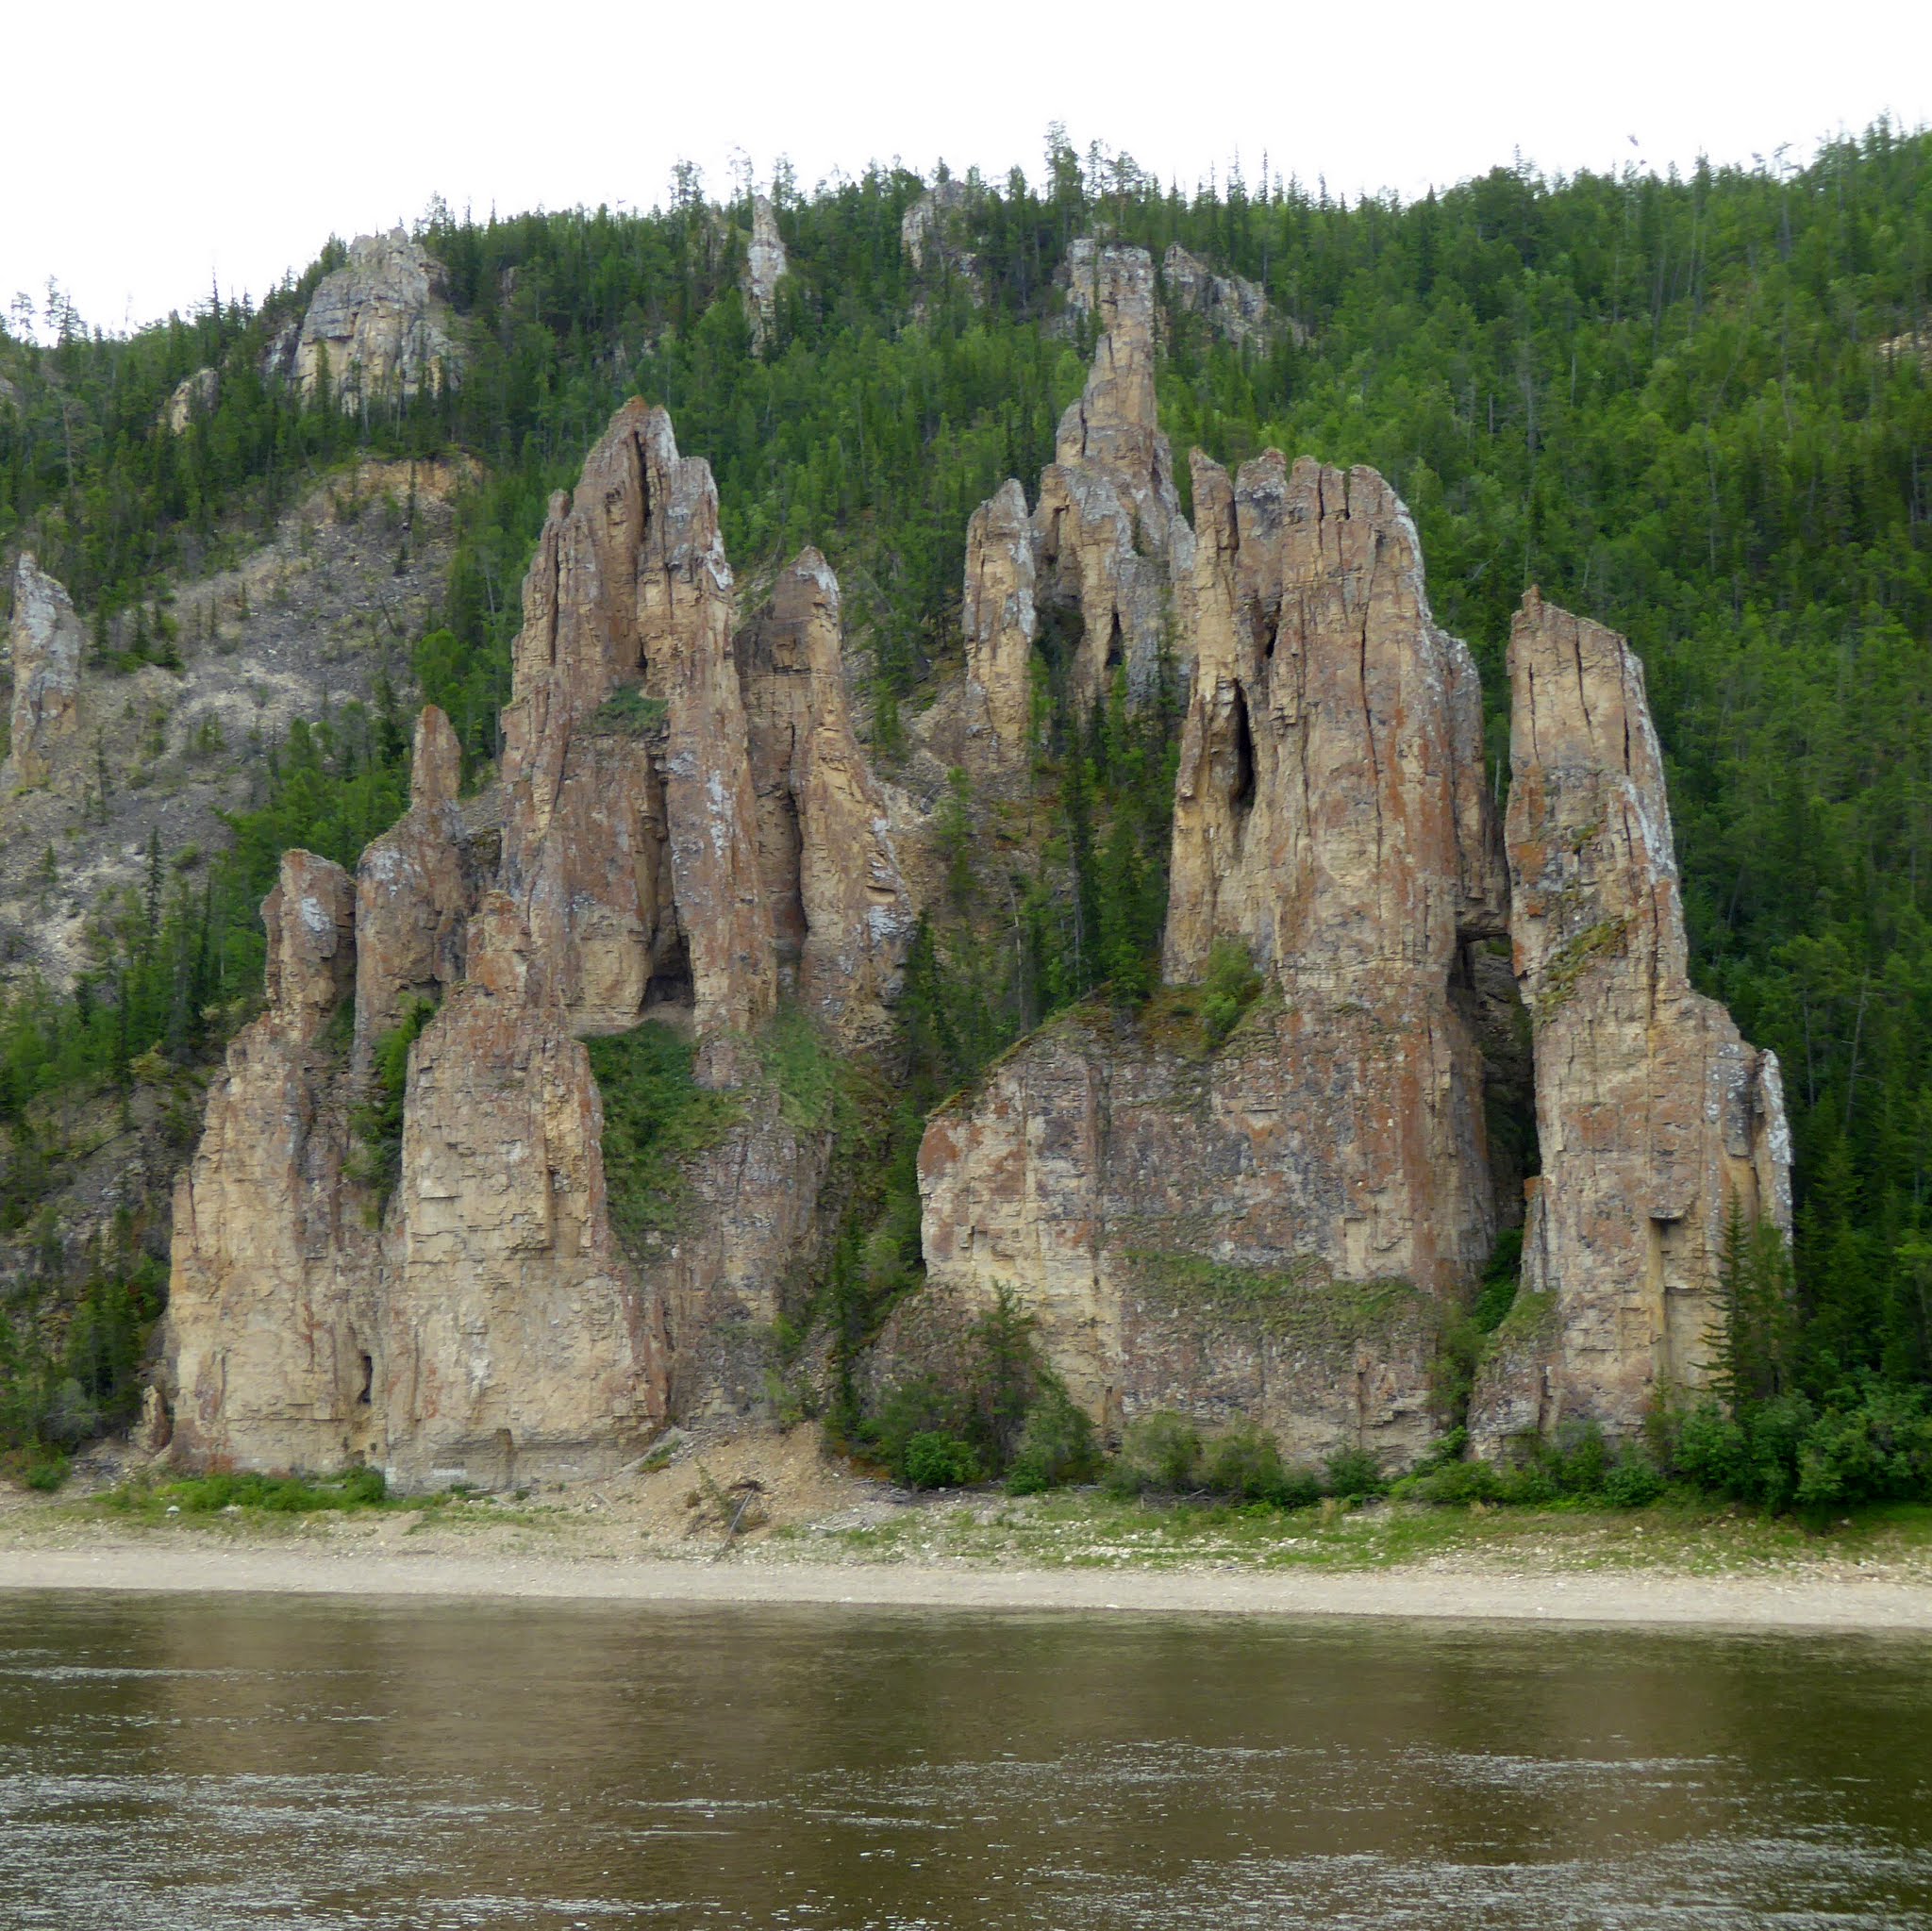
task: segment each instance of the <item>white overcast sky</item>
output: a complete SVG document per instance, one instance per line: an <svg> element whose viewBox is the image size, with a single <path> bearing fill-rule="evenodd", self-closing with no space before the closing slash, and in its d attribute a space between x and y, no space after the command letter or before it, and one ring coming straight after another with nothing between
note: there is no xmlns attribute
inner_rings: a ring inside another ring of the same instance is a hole
<svg viewBox="0 0 1932 1931"><path fill-rule="evenodd" d="M1807 158L1822 138L1889 114L1908 126L1932 123L1932 0L1864 0L1841 10L1811 1L1534 0L1232 5L901 4L567 0L553 6L406 0L340 8L207 0L3 0L0 37L5 158L0 160L0 306L58 277L89 322L115 329L195 304L213 281L259 295L325 241L417 217L434 194L478 211L660 202L675 160L695 159L720 193L741 149L762 181L784 154L804 185L874 158L1038 174L1047 124L1062 120L1079 150L1097 139L1188 187L1239 156L1251 183L1262 163L1349 193L1390 187L1407 196L1524 156L1548 171L1749 158L1783 146Z"/></svg>

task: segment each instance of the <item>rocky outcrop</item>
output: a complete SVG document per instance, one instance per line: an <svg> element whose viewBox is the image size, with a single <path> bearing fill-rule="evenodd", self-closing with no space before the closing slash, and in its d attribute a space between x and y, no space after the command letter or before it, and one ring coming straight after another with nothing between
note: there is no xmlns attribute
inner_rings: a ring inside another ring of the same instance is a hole
<svg viewBox="0 0 1932 1931"><path fill-rule="evenodd" d="M881 1036L916 918L895 856L883 802L851 727L845 694L839 586L822 556L808 548L778 578L769 608L738 635L736 661L747 708L753 784L758 802L759 869L774 930L780 985L847 1033Z"/></svg>
<svg viewBox="0 0 1932 1931"><path fill-rule="evenodd" d="M195 419L212 411L220 393L220 375L214 368L205 367L195 371L176 385L163 409L163 424L172 435L185 434Z"/></svg>
<svg viewBox="0 0 1932 1931"><path fill-rule="evenodd" d="M408 812L364 853L354 888L340 869L293 853L269 903L268 1011L238 1041L178 1208L167 1356L175 1455L192 1466L327 1467L362 1456L409 1488L464 1479L488 1485L609 1469L672 1417L741 1413L765 1400L766 1337L826 1238L819 1207L833 1147L829 1124L800 1112L742 1037L773 1013L782 979L851 1045L880 1033L914 915L846 712L837 581L814 551L781 576L771 608L733 640L731 587L708 469L678 456L667 418L637 402L619 411L572 494L555 497L525 590L506 730L502 864L491 885L457 799L460 748L439 710L419 720ZM581 1034L631 1030L648 1016L697 1030L702 1078L735 1090L648 1214L631 1198L620 1242L607 1195L602 1100ZM426 998L400 1093L376 1082L375 1042ZM354 1048L333 1016L354 998Z"/></svg>
<svg viewBox="0 0 1932 1931"><path fill-rule="evenodd" d="M386 1239L376 1401L384 1422L383 1460L408 1487L461 1477L494 1488L537 1475L596 1472L630 1456L665 1417L664 1351L657 1319L609 1230L604 1182L601 1102L585 1050L555 1005L531 996L532 942L518 907L505 893L488 893L469 925L469 973L411 1049L398 1191Z"/></svg>
<svg viewBox="0 0 1932 1931"><path fill-rule="evenodd" d="M1216 939L1232 939L1281 975L1313 973L1328 984L1336 972L1420 974L1417 995L1439 1003L1459 941L1504 931L1507 894L1485 783L1480 685L1470 651L1433 624L1415 529L1402 503L1373 470L1343 472L1271 452L1242 467L1237 481L1197 453L1192 465L1197 541L1192 593L1195 667L1176 790L1164 974L1176 982L1201 977Z"/></svg>
<svg viewBox="0 0 1932 1931"><path fill-rule="evenodd" d="M365 849L358 865L356 892L355 1067L366 1074L376 1040L402 1021L412 1000L439 998L463 976L465 925L479 891L476 871L457 801L461 774L461 752L446 716L435 707L426 707L415 725L409 809L394 827Z"/></svg>
<svg viewBox="0 0 1932 1931"><path fill-rule="evenodd" d="M976 299L981 291L980 263L970 244L970 218L975 196L968 181L949 176L939 181L908 207L901 222L901 245L916 275L936 280L943 276L965 283Z"/></svg>
<svg viewBox="0 0 1932 1931"><path fill-rule="evenodd" d="M741 285L750 324L754 351L761 353L769 341L775 315L777 283L790 273L788 256L772 202L761 193L753 197L751 225Z"/></svg>
<svg viewBox="0 0 1932 1931"><path fill-rule="evenodd" d="M1163 994L1176 1028L1163 1040L1157 1005L1144 1031L1069 1020L1009 1054L981 1090L934 1117L920 1155L927 1267L939 1291L983 1304L1004 1284L1037 1314L1056 1364L1096 1414L1111 1422L1153 1407L1188 1407L1210 1419L1253 1413L1304 1451L1364 1445L1397 1462L1420 1451L1433 1428L1426 1389L1435 1325L1460 1299L1492 1246L1497 1217L1484 1116L1484 1067L1468 1015L1474 943L1503 929L1505 884L1482 777L1481 711L1473 659L1431 620L1413 529L1400 503L1373 472L1341 473L1267 455L1236 481L1197 457L1191 608L1196 665L1177 791L1165 977L1200 980L1219 942L1259 965L1268 984L1227 1046L1213 1051L1178 1020L1198 1003Z"/></svg>
<svg viewBox="0 0 1932 1931"><path fill-rule="evenodd" d="M1023 490L1018 480L1009 480L973 514L967 529L962 611L966 663L964 719L969 765L983 780L1013 774L1029 776L1033 705L1032 655L1039 624L1036 597L1037 542Z"/></svg>
<svg viewBox="0 0 1932 1931"><path fill-rule="evenodd" d="M1058 423L1055 461L1042 472L1038 505L1028 519L1021 484L1011 480L975 512L968 530L963 607L968 681L959 722L961 762L977 783L999 790L1028 771L1033 645L1050 626L1064 660L1068 697L1080 716L1105 701L1120 675L1131 708L1154 701L1165 678L1175 691L1186 684L1191 628L1185 604L1193 558L1193 536L1180 511L1169 444L1158 429L1154 377L1154 274L1145 250L1077 241L1072 251L1077 285L1102 328L1086 388Z"/></svg>
<svg viewBox="0 0 1932 1931"><path fill-rule="evenodd" d="M173 1274L166 1349L175 1454L193 1466L336 1466L374 1443L372 1310L358 1290L374 1242L360 1223L360 1193L344 1173L348 1140L343 1101L334 1089L339 1061L323 1036L354 977L354 888L341 868L299 850L282 859L278 883L261 907L268 939L267 1007L229 1046L224 1074L210 1090L203 1139L175 1191Z"/></svg>
<svg viewBox="0 0 1932 1931"><path fill-rule="evenodd" d="M281 335L270 352L267 374L291 381L306 395L314 396L325 384L342 408L407 401L419 393L457 384L461 364L450 311L442 298L443 277L441 266L399 227L384 235L359 237L351 244L346 262L319 282L298 329Z"/></svg>
<svg viewBox="0 0 1932 1931"><path fill-rule="evenodd" d="M25 788L47 783L60 742L73 738L80 725L80 665L84 633L66 589L58 581L39 569L32 553L22 552L16 565L8 644L12 674L9 753L0 778L0 788Z"/></svg>
<svg viewBox="0 0 1932 1931"><path fill-rule="evenodd" d="M635 400L622 408L587 460L575 492L555 496L524 593L525 624L514 649L512 703L504 710L506 818L503 883L528 920L543 996L564 1005L578 1031L623 1031L660 1009L690 1015L701 1033L749 1029L773 1010L778 988L772 925L761 878L747 727L732 644L732 580L719 534L716 493L707 463L678 457L668 416Z"/></svg>
<svg viewBox="0 0 1932 1931"><path fill-rule="evenodd" d="M1039 603L1078 612L1078 634L1070 654L1067 682L1074 706L1083 713L1104 699L1117 672L1124 673L1129 703L1141 706L1157 696L1165 667L1184 674L1190 624L1176 602L1191 570L1192 537L1179 508L1169 445L1158 428L1155 391L1154 278L1151 260L1144 249L1075 243L1091 249L1091 307L1102 330L1086 389L1060 419L1054 463L1043 474L1034 521L1039 542Z"/></svg>
<svg viewBox="0 0 1932 1931"><path fill-rule="evenodd" d="M1634 1432L1657 1395L1707 1381L1725 1227L1733 1210L1789 1230L1790 1147L1775 1056L1748 1046L1722 1007L1691 990L1664 772L1638 658L1616 633L1545 604L1532 590L1516 616L1510 643L1512 780L1507 827L1515 968L1534 1019L1537 1117L1542 1169L1530 1203L1516 1333L1481 1377L1472 1407L1472 1434L1484 1452L1497 1453L1512 1436L1593 1421L1614 1435Z"/></svg>
<svg viewBox="0 0 1932 1931"><path fill-rule="evenodd" d="M1261 287L1238 275L1223 275L1175 242L1162 257L1162 279L1169 303L1178 312L1201 317L1214 333L1238 345L1265 347L1282 331L1298 342L1307 341L1307 333L1298 323L1273 310Z"/></svg>

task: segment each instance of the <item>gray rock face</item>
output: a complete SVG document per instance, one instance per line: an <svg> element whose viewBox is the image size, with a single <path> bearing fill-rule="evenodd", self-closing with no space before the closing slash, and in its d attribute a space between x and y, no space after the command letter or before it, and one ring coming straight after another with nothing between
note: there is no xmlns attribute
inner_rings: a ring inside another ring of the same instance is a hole
<svg viewBox="0 0 1932 1931"><path fill-rule="evenodd" d="M292 381L307 396L315 394L325 379L340 406L352 410L366 402L398 402L460 379L460 356L442 292L442 267L399 227L386 235L359 237L351 245L347 263L319 282L298 331L282 334L268 354L269 372Z"/></svg>
<svg viewBox="0 0 1932 1931"><path fill-rule="evenodd" d="M32 554L24 551L17 560L8 645L13 676L10 750L0 783L22 789L47 782L57 745L78 731L80 718L80 660L85 635L67 591L58 581L40 570Z"/></svg>
<svg viewBox="0 0 1932 1931"><path fill-rule="evenodd" d="M747 243L741 288L750 319L754 351L761 352L768 342L775 310L777 282L790 273L788 257L771 200L762 194L754 196L751 233Z"/></svg>
<svg viewBox="0 0 1932 1931"><path fill-rule="evenodd" d="M968 244L968 217L974 198L968 183L953 176L939 182L909 205L901 220L901 245L916 275L934 280L945 275L966 283L976 298L980 292L980 265L975 252Z"/></svg>
<svg viewBox="0 0 1932 1931"><path fill-rule="evenodd" d="M1503 925L1504 878L1482 776L1481 712L1473 660L1431 619L1414 532L1400 503L1374 472L1342 473L1269 453L1234 480L1197 455L1191 584L1195 673L1178 779L1165 974L1174 983L1202 978L1216 941L1233 941L1269 981L1227 1045L1212 1051L1177 1019L1135 1028L1083 1014L1052 1025L1002 1059L982 1087L934 1116L921 1153L928 1278L943 1296L982 1307L1002 1285L1019 1292L1071 1389L1108 1425L1149 1407L1184 1407L1214 1421L1253 1414L1302 1454L1364 1445L1394 1464L1418 1455L1432 1432L1427 1373L1438 1324L1458 1306L1493 1243L1496 1223L1469 946Z"/></svg>
<svg viewBox="0 0 1932 1931"><path fill-rule="evenodd" d="M778 577L770 608L739 633L735 652L747 711L753 782L758 800L760 873L774 929L781 985L850 1036L884 1037L915 920L879 792L852 729L846 701L839 585L822 555L808 548Z"/></svg>
<svg viewBox="0 0 1932 1931"><path fill-rule="evenodd" d="M220 376L216 369L205 367L195 371L176 386L163 410L163 421L169 432L175 435L185 434L197 416L204 415L213 408L220 393Z"/></svg>
<svg viewBox="0 0 1932 1931"><path fill-rule="evenodd" d="M969 527L963 600L968 684L962 722L966 766L976 779L1003 790L1027 769L1032 644L1050 622L1073 632L1067 684L1077 713L1088 714L1123 676L1130 708L1152 702L1165 674L1180 689L1188 676L1192 625L1186 606L1193 562L1193 535L1180 512L1170 446L1158 428L1155 387L1154 273L1145 250L1076 241L1071 252L1077 285L1102 329L1085 390L1058 424L1056 460L1042 472L1038 505L1023 528L1024 495L1013 480L976 511Z"/></svg>
<svg viewBox="0 0 1932 1931"><path fill-rule="evenodd" d="M588 458L575 492L555 497L524 592L525 624L514 649L512 703L504 710L506 820L502 883L527 917L543 996L564 1005L579 1032L625 1031L661 1007L691 1016L701 1034L750 1030L773 1011L778 990L771 918L761 891L747 723L732 646L733 582L718 530L716 489L704 460L679 457L668 416L635 400L623 408Z"/></svg>
<svg viewBox="0 0 1932 1931"><path fill-rule="evenodd" d="M1472 1435L1484 1453L1499 1453L1512 1436L1592 1421L1615 1436L1634 1433L1659 1392L1698 1388L1707 1379L1724 1229L1732 1209L1789 1231L1790 1147L1775 1056L1748 1046L1723 1007L1691 990L1663 768L1638 659L1621 636L1546 604L1532 590L1516 616L1510 648L1512 781L1507 827L1515 968L1535 1022L1535 1080L1542 1170L1530 1202L1519 1309L1505 1346L1483 1373L1471 1408Z"/></svg>
<svg viewBox="0 0 1932 1931"><path fill-rule="evenodd" d="M1162 258L1162 277L1170 303L1181 312L1201 316L1217 334L1240 345L1264 346L1283 330L1298 342L1307 341L1307 331L1296 322L1273 310L1261 287L1238 275L1217 274L1205 262L1174 242Z"/></svg>

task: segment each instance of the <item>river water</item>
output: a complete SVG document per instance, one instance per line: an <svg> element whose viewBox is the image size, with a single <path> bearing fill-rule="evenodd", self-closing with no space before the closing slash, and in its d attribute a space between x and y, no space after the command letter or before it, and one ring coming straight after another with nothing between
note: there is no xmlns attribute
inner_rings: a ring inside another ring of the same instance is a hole
<svg viewBox="0 0 1932 1931"><path fill-rule="evenodd" d="M858 1610L338 1602L49 1595L0 1597L0 1924L16 1931L201 1931L231 1927L963 1927L976 1931L1328 1926L1557 1931L1555 1927L1932 1926L1932 1645L1918 1640L1603 1633L1566 1629Z"/></svg>

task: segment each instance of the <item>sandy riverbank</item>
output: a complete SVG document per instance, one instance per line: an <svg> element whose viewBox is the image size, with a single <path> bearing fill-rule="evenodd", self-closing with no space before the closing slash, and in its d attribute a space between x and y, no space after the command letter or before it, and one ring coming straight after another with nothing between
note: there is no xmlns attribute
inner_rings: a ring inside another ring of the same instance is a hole
<svg viewBox="0 0 1932 1931"><path fill-rule="evenodd" d="M0 1550L0 1590L91 1590L169 1593L251 1592L316 1596L535 1599L669 1604L808 1605L992 1610L1433 1618L1747 1628L1932 1632L1932 1587L1898 1582L1611 1574L1524 1577L1434 1569L1349 1573L1156 1572L948 1567L925 1564L584 1557L164 1544L150 1540L60 1549Z"/></svg>
<svg viewBox="0 0 1932 1931"><path fill-rule="evenodd" d="M1395 1505L1278 1513L1146 1507L1090 1491L1021 1499L991 1490L913 1497L827 1454L810 1425L687 1441L670 1464L540 1492L397 1500L385 1507L293 1515L231 1507L205 1514L172 1507L166 1470L105 1469L56 1498L0 1490L0 1590L90 1590L166 1593L246 1591L306 1596L583 1600L667 1604L836 1605L984 1610L1439 1618L1579 1623L1932 1632L1932 1516L1840 1522L1820 1532L1740 1511L1469 1511Z"/></svg>

